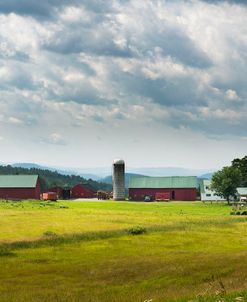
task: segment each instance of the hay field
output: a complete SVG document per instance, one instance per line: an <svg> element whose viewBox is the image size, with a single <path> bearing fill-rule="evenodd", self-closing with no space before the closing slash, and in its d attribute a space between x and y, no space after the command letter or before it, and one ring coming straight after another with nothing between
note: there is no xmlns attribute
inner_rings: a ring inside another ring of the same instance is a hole
<svg viewBox="0 0 247 302"><path fill-rule="evenodd" d="M62 302L69 301L107 302L180 301L247 301L247 221L245 217L229 216L231 209L224 204L204 204L200 202L149 203L74 201L51 203L47 204L31 201L12 203L0 202L0 301L9 302ZM137 225L145 233L137 235L131 234L130 230L136 230Z"/></svg>

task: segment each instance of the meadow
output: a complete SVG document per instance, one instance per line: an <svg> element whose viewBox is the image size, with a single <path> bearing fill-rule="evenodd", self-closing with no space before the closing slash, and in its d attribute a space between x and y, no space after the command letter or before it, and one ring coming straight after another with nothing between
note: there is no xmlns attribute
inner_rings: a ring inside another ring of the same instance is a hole
<svg viewBox="0 0 247 302"><path fill-rule="evenodd" d="M146 301L159 302L167 301L192 302L247 301L247 218L243 216L230 216L231 208L223 203L215 204L196 202L145 203L131 202L61 201L53 203L47 203L35 201L15 202L0 201L0 302L63 302L67 301L76 302L142 302Z"/></svg>

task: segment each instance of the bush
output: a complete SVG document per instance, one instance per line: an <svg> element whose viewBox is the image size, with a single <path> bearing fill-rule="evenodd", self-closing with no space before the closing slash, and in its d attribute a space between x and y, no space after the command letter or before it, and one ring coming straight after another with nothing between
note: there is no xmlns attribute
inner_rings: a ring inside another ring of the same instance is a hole
<svg viewBox="0 0 247 302"><path fill-rule="evenodd" d="M48 237L57 237L58 236L55 232L49 231L47 231L43 233L43 236Z"/></svg>
<svg viewBox="0 0 247 302"><path fill-rule="evenodd" d="M69 209L69 207L65 205L60 205L59 208L62 209Z"/></svg>
<svg viewBox="0 0 247 302"><path fill-rule="evenodd" d="M138 235L146 233L147 231L145 227L137 226L136 227L130 228L128 231L129 234L134 235Z"/></svg>
<svg viewBox="0 0 247 302"><path fill-rule="evenodd" d="M14 254L13 253L10 248L10 247L2 245L0 245L0 257L6 256L10 256Z"/></svg>

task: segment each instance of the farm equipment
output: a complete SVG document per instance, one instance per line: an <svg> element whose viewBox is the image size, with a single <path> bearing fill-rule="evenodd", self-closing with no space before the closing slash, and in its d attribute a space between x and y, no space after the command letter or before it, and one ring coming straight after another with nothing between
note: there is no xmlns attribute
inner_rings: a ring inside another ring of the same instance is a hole
<svg viewBox="0 0 247 302"><path fill-rule="evenodd" d="M109 200L111 197L111 193L101 190L97 191L97 196L98 200Z"/></svg>
<svg viewBox="0 0 247 302"><path fill-rule="evenodd" d="M155 200L158 201L169 201L170 199L170 192L157 192L155 195Z"/></svg>
<svg viewBox="0 0 247 302"><path fill-rule="evenodd" d="M243 202L242 201L238 202L234 202L232 205L232 208L231 215L247 215L247 202Z"/></svg>
<svg viewBox="0 0 247 302"><path fill-rule="evenodd" d="M58 197L57 199L57 193L55 192L46 192L42 194L42 199L45 201L49 201L47 200L52 201L57 201Z"/></svg>
<svg viewBox="0 0 247 302"><path fill-rule="evenodd" d="M153 201L152 196L148 195L147 194L144 198L145 203L146 202L150 202Z"/></svg>

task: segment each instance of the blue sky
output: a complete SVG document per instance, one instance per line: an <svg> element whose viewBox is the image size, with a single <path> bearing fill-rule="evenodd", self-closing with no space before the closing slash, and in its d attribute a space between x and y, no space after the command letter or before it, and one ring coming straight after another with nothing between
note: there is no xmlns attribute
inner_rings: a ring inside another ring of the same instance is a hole
<svg viewBox="0 0 247 302"><path fill-rule="evenodd" d="M49 165L79 167L108 166L114 158L122 157L131 166L177 166L208 169L218 168L229 163L233 158L246 155L247 144L247 8L244 1L209 1L189 0L185 1L97 0L44 0L40 3L33 0L0 0L0 134L1 162L34 162Z"/></svg>

